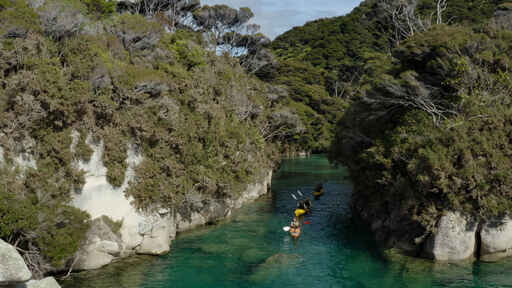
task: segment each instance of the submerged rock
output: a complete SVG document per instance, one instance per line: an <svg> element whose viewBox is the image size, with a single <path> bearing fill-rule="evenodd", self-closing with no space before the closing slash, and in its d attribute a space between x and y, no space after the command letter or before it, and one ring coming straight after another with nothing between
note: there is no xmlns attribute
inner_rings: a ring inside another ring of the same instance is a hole
<svg viewBox="0 0 512 288"><path fill-rule="evenodd" d="M253 243L254 241L250 239L240 238L235 238L233 239L228 239L228 241L227 245L239 248L243 248L248 249L252 247L253 247Z"/></svg>
<svg viewBox="0 0 512 288"><path fill-rule="evenodd" d="M30 279L32 275L25 264L23 259L16 249L14 247L0 239L0 285L16 283L20 282L24 282Z"/></svg>
<svg viewBox="0 0 512 288"><path fill-rule="evenodd" d="M241 261L248 263L260 263L267 259L269 255L269 253L270 252L259 249L254 248L246 250L242 253L241 258L240 256Z"/></svg>
<svg viewBox="0 0 512 288"><path fill-rule="evenodd" d="M211 254L221 254L231 250L231 247L228 246L224 244L210 243L212 244L204 244L200 246L200 248L203 252Z"/></svg>
<svg viewBox="0 0 512 288"><path fill-rule="evenodd" d="M292 265L298 264L301 260L301 256L294 254L287 254L279 253L267 258L264 263L260 264L255 270L253 274L248 279L253 282L262 282L277 277L284 269L288 268Z"/></svg>
<svg viewBox="0 0 512 288"><path fill-rule="evenodd" d="M437 232L427 240L424 251L427 257L431 258L438 261L459 261L473 258L475 253L476 241L477 223L471 218L461 216L460 213L448 212L440 219L437 229Z"/></svg>
<svg viewBox="0 0 512 288"><path fill-rule="evenodd" d="M266 259L264 263L262 265L268 266L273 265L285 265L292 264L296 263L300 261L300 256L295 254L286 254L280 253L272 256Z"/></svg>

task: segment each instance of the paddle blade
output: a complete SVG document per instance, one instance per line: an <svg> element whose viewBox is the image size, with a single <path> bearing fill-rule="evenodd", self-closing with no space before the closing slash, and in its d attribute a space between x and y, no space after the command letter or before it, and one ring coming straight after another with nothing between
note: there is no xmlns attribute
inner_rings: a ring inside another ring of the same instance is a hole
<svg viewBox="0 0 512 288"><path fill-rule="evenodd" d="M291 194L292 197L296 200L297 200L296 196L293 194Z"/></svg>
<svg viewBox="0 0 512 288"><path fill-rule="evenodd" d="M284 231L288 232L290 229L290 227L288 226L286 226L282 228Z"/></svg>
<svg viewBox="0 0 512 288"><path fill-rule="evenodd" d="M310 224L312 223L308 220L309 221L305 221L304 224Z"/></svg>
<svg viewBox="0 0 512 288"><path fill-rule="evenodd" d="M297 192L302 198L303 196L303 195L300 190L297 190Z"/></svg>

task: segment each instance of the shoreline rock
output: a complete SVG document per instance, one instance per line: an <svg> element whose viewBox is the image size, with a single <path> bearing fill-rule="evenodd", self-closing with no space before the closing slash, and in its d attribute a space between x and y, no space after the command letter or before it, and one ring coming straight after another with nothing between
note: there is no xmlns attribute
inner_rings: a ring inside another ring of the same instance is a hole
<svg viewBox="0 0 512 288"><path fill-rule="evenodd" d="M52 277L46 277L46 278L39 280L31 280L25 283L17 285L15 288L59 288L61 287L56 280Z"/></svg>
<svg viewBox="0 0 512 288"><path fill-rule="evenodd" d="M483 224L480 233L481 244L480 253L480 260L487 262L494 262L507 257L512 256L512 221L508 216L501 219L492 219Z"/></svg>
<svg viewBox="0 0 512 288"><path fill-rule="evenodd" d="M32 275L25 263L23 259L16 249L16 248L7 243L0 239L0 285L4 285L22 282L25 282L31 279Z"/></svg>
<svg viewBox="0 0 512 288"><path fill-rule="evenodd" d="M143 160L143 156L136 153L136 148L130 146L128 150L127 161L128 166L124 183L120 188L113 188L106 179L106 169L102 161L103 143L93 143L90 137L86 141L94 151L88 163L77 163L78 166L86 172L85 184L81 192L74 194L73 205L89 213L93 220L93 224L88 233L86 243L79 251L79 257L72 269L77 270L90 270L100 268L119 258L127 257L134 254L155 255L162 255L168 253L170 249L171 241L175 239L176 233L185 231L220 220L231 215L231 210L239 208L245 203L255 200L268 192L271 184L272 170L268 171L257 183L248 184L246 189L236 198L221 199L200 195L188 195L182 205L173 209L157 209L156 212L144 213L137 211L131 204L132 199L125 197L124 192L134 175L134 167ZM110 227L107 222L116 223L118 231L113 231L115 227Z"/></svg>
<svg viewBox="0 0 512 288"><path fill-rule="evenodd" d="M32 273L30 272L23 259L16 249L16 248L0 239L0 287L11 288L60 288L60 286L53 277L49 277L39 280L30 280L32 277Z"/></svg>
<svg viewBox="0 0 512 288"><path fill-rule="evenodd" d="M496 262L508 257L512 257L512 220L509 216L478 221L473 217L456 212L449 211L444 213L437 222L434 233L427 233L418 228L414 223L405 221L395 214L383 216L383 211L376 212L365 208L362 201L354 201L352 207L353 215L368 226L382 250L394 249L399 250L402 254L417 257L431 259L438 262L465 262L469 261Z"/></svg>
<svg viewBox="0 0 512 288"><path fill-rule="evenodd" d="M437 232L429 237L427 240L423 251L427 257L439 261L460 261L474 258L476 250L476 235L478 225L474 219L468 217L464 217L459 213L448 212L441 217L437 226Z"/></svg>

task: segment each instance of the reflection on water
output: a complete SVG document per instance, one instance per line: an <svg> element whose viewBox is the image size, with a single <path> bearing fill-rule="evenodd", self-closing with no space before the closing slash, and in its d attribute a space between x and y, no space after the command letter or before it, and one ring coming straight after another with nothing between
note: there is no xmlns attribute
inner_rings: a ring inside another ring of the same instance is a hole
<svg viewBox="0 0 512 288"><path fill-rule="evenodd" d="M83 273L61 283L64 288L115 287L127 288L234 287L380 287L512 287L512 260L493 264L435 264L430 261L403 256L393 251L380 252L364 228L355 226L350 220L349 204L351 191L351 184L344 180L347 175L345 169L333 169L323 156L315 156L309 159L284 160L280 170L274 177L272 187L273 195L246 206L218 226L205 228L181 234L173 244L170 254L162 257L138 257L125 260L98 271ZM320 200L313 202L313 214L308 219L311 224L303 226L303 234L296 242L282 229L291 219L295 201L291 194L298 196L297 189L309 196L317 183L323 183L326 193Z"/></svg>

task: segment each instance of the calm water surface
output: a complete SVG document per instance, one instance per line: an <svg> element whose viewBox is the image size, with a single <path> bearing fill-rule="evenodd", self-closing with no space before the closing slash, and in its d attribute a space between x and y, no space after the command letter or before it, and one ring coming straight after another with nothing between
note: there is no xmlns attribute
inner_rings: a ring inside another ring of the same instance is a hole
<svg viewBox="0 0 512 288"><path fill-rule="evenodd" d="M60 283L65 288L98 288L117 287L123 288L246 287L278 288L295 287L467 287L512 287L512 260L494 264L434 264L430 261L406 257L391 253L379 253L366 230L350 222L349 202L352 189L345 170L332 168L323 155L305 159L284 160L278 173L273 176L272 195L248 205L235 213L231 219L220 224L180 235L173 243L170 255L159 257L136 257L125 260L98 271L82 273ZM311 223L303 226L303 234L296 242L282 229L291 219L295 201L290 194L297 194L297 189L309 196L316 183L323 183L326 193L321 199L313 201L313 214L307 218Z"/></svg>

